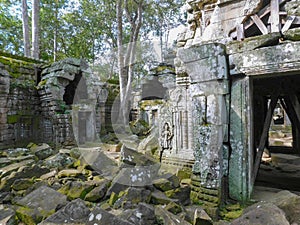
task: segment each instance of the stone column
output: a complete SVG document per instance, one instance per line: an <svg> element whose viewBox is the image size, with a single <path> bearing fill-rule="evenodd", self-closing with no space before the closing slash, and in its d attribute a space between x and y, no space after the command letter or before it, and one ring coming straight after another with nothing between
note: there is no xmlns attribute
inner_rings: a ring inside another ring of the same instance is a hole
<svg viewBox="0 0 300 225"><path fill-rule="evenodd" d="M189 75L191 83L189 91L192 101L190 102L192 110L193 126L193 148L195 159L193 170L192 185L192 200L216 209L221 201L222 192L223 168L224 163L223 160L224 151L229 150L226 146L228 134L228 97L229 93L228 82L227 63L224 46L216 43L206 44L193 46L187 49L179 49L177 59L178 72L184 70ZM215 212L210 213L215 215Z"/></svg>
<svg viewBox="0 0 300 225"><path fill-rule="evenodd" d="M9 92L10 82L9 73L5 70L4 65L0 63L0 148L5 145L8 139L8 131L7 116L8 108L7 101Z"/></svg>
<svg viewBox="0 0 300 225"><path fill-rule="evenodd" d="M249 79L250 78L246 77L241 79L233 79L231 90L230 122L230 141L232 152L231 152L229 168L229 196L235 200L244 201L248 200L250 197L252 187L250 183L251 179L252 163L253 165L251 154L252 146L250 133L251 129L251 119L250 90Z"/></svg>

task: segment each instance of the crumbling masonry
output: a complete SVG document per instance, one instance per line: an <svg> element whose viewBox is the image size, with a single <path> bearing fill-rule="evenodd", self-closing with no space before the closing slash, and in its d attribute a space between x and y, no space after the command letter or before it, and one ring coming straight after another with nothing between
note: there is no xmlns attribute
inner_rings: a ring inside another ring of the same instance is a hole
<svg viewBox="0 0 300 225"><path fill-rule="evenodd" d="M175 61L176 75L176 86L170 90L169 99L161 111L161 119L166 111L170 113L159 123L160 129L167 122L173 125L173 145L175 149L171 154L166 153L163 162L173 166L175 161L186 160L187 167L192 164L192 200L216 209L223 199L228 197L242 202L250 199L263 150L268 144L268 130L272 120L272 116L276 103L280 102L284 107L292 123L293 135L293 146L288 150L295 154L299 154L299 126L300 110L299 105L300 39L300 18L298 1L280 1L276 0L264 1L235 1L231 0L209 1L187 0L188 26L184 32L178 35L178 49ZM178 107L176 102L182 102L186 105L182 108ZM177 121L179 113L180 123Z"/></svg>
<svg viewBox="0 0 300 225"><path fill-rule="evenodd" d="M227 0L211 1L187 0L188 26L185 31L178 36L178 49L175 61L175 72L167 67L150 82L159 83L160 92L156 99L144 88L133 104L134 108L132 118L140 116L137 101L141 101L149 123L158 127L160 138L166 129L170 133L163 136L171 138L165 144L166 151L162 154L162 165L173 170L182 168L191 173L192 183L191 199L206 206L213 211L217 209L224 199L229 198L242 202L250 199L263 150L268 144L268 130L272 120L272 114L277 103L281 104L288 115L292 126L293 144L289 151L295 154L300 154L300 94L299 90L300 80L300 13L298 1L266 0ZM92 142L100 132L100 128L107 118L105 103L108 95L97 78L82 60L68 59L49 66L35 60L11 56L3 53L0 58L0 148L21 145L30 141L63 144ZM157 105L147 102L154 101Z"/></svg>

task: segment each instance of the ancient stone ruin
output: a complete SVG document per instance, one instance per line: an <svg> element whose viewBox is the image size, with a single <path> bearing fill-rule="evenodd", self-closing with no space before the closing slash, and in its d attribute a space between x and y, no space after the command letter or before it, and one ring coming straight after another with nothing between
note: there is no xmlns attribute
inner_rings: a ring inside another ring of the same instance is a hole
<svg viewBox="0 0 300 225"><path fill-rule="evenodd" d="M266 221L270 224L300 224L299 212L300 196L286 191L279 192L266 202L254 205L242 212L242 206L257 196L255 186L259 182L273 182L277 180L276 188L300 191L299 167L300 141L300 77L300 14L298 1L263 0L230 0L208 1L190 0L186 2L187 16L187 27L177 38L177 51L173 61L154 66L147 77L133 90L130 109L130 134L122 138L112 118L118 93L118 82L111 80L103 83L84 60L66 59L53 64L3 53L0 54L0 223L17 224L21 221L26 224L234 224L258 224ZM243 216L230 222L215 222L220 219L232 220L237 217L235 213ZM47 199L47 205L39 199ZM277 216L271 217L270 210Z"/></svg>
<svg viewBox="0 0 300 225"><path fill-rule="evenodd" d="M288 149L295 154L299 154L298 144L299 140L299 94L297 90L299 69L298 65L299 43L299 6L296 1L283 2L275 0L267 1L228 1L188 1L188 18L189 28L179 36L178 44L179 48L175 62L177 76L188 77L188 101L191 108L191 117L183 117L188 124L192 120L193 132L186 131L186 136L192 136L194 158L192 182L192 194L196 199L209 205L218 204L225 192L231 198L241 201L248 200L251 195L264 147L272 148L268 143L269 128L272 121L272 116L275 108L280 105L288 116L292 125L293 145Z"/></svg>

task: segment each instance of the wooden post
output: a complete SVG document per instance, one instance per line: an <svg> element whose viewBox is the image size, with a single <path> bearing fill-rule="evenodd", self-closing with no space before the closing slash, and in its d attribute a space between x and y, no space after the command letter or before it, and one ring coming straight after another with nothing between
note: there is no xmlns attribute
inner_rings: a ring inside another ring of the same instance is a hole
<svg viewBox="0 0 300 225"><path fill-rule="evenodd" d="M254 185L258 172L261 160L268 136L269 129L271 122L273 113L277 103L279 96L279 94L277 94L271 96L271 100L266 116L264 123L263 129L260 140L259 145L257 149L257 154L255 159L254 164L252 175L252 186Z"/></svg>
<svg viewBox="0 0 300 225"><path fill-rule="evenodd" d="M281 31L284 32L288 30L294 21L295 20L295 16L288 16L286 21L284 25L285 26L283 26Z"/></svg>
<svg viewBox="0 0 300 225"><path fill-rule="evenodd" d="M280 24L279 7L279 1L277 0L271 0L270 5L271 9L270 16L271 32L279 32L280 30Z"/></svg>
<svg viewBox="0 0 300 225"><path fill-rule="evenodd" d="M257 26L262 33L262 34L266 34L268 33L268 29L267 28L260 18L255 14L251 16L251 18Z"/></svg>
<svg viewBox="0 0 300 225"><path fill-rule="evenodd" d="M289 117L290 118L293 125L295 125L295 126L298 130L300 133L300 121L292 101L291 102L290 96L284 96L284 104L283 104L281 99L281 104L282 104Z"/></svg>
<svg viewBox="0 0 300 225"><path fill-rule="evenodd" d="M244 25L242 24L238 24L236 27L237 36L237 40L239 40L239 41L244 39L245 38L244 31Z"/></svg>

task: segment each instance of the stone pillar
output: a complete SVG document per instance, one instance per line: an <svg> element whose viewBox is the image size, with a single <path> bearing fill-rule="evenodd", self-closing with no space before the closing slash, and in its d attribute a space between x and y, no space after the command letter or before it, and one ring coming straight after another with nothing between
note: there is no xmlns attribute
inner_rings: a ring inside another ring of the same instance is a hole
<svg viewBox="0 0 300 225"><path fill-rule="evenodd" d="M228 142L228 96L229 94L227 64L224 45L214 43L207 44L193 46L187 49L179 49L176 61L178 72L184 71L189 75L191 83L189 90L189 95L193 101L190 102L192 110L193 126L193 149L195 158L195 162L193 167L192 186L192 191L191 198L196 203L201 203L211 209L211 214L216 214L216 210L221 200L223 190L222 181L224 177L223 169L223 165L228 163L223 161L223 156L227 155L228 148L226 146Z"/></svg>
<svg viewBox="0 0 300 225"><path fill-rule="evenodd" d="M5 70L4 65L0 63L0 148L5 145L8 138L8 133L7 114L8 110L7 99L8 98L10 82L9 73Z"/></svg>
<svg viewBox="0 0 300 225"><path fill-rule="evenodd" d="M231 92L230 120L230 142L232 151L231 153L229 167L229 196L234 199L240 201L245 201L249 199L252 191L251 180L251 174L253 162L252 161L252 143L250 131L252 130L251 123L250 84L249 79L250 78L246 77L241 79L234 79L232 83Z"/></svg>
<svg viewBox="0 0 300 225"><path fill-rule="evenodd" d="M73 104L72 107L72 124L74 134L77 144L85 144L85 142L92 142L96 140L96 116L94 106L96 105L92 103L90 104Z"/></svg>

